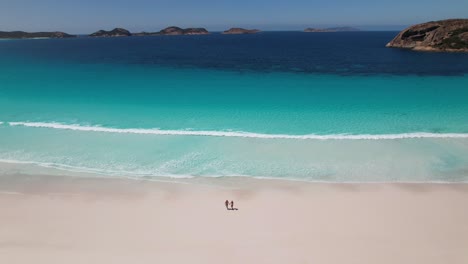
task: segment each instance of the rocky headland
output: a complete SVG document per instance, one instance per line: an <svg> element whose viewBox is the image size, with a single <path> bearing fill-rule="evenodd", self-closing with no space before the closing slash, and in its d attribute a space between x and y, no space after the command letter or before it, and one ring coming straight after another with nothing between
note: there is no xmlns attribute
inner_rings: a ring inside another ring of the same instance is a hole
<svg viewBox="0 0 468 264"><path fill-rule="evenodd" d="M222 34L254 34L259 32L261 31L257 29L253 29L235 28L229 28L231 29L222 32Z"/></svg>
<svg viewBox="0 0 468 264"><path fill-rule="evenodd" d="M122 28L116 28L110 31L100 30L96 32L89 35L91 37L124 37L133 35L127 30Z"/></svg>
<svg viewBox="0 0 468 264"><path fill-rule="evenodd" d="M69 38L76 37L76 35L72 35L62 32L34 32L28 33L30 32L16 31L7 32L3 31L0 31L0 39L24 39L45 38Z"/></svg>
<svg viewBox="0 0 468 264"><path fill-rule="evenodd" d="M306 32L347 32L360 31L359 29L351 27L335 27L331 28L307 28L303 31Z"/></svg>
<svg viewBox="0 0 468 264"><path fill-rule="evenodd" d="M450 20L433 21L412 26L402 31L391 41L385 47L398 48L402 48L420 51L460 52L468 52L468 19L448 19Z"/></svg>

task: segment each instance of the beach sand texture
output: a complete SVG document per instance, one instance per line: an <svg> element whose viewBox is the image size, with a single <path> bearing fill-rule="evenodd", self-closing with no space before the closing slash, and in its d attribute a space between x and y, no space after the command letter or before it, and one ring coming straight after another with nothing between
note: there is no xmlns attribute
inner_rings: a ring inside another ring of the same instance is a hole
<svg viewBox="0 0 468 264"><path fill-rule="evenodd" d="M1 176L0 212L0 263L246 263L385 263L468 264L468 184L325 184L245 179L228 179L212 180L211 185L198 182L169 183L126 180L36 176L32 177L15 175L11 177ZM227 211L224 206L225 199L234 200L238 211Z"/></svg>

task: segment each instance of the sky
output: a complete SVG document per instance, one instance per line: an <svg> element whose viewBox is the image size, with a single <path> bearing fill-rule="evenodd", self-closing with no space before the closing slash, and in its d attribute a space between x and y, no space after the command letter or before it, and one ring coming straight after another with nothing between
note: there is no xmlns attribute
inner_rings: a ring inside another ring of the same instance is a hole
<svg viewBox="0 0 468 264"><path fill-rule="evenodd" d="M211 31L220 31L232 27L247 27L265 30L302 30L307 27L353 26L365 30L400 30L409 25L435 20L451 18L468 18L468 0L394 0L390 1L370 0L206 0L193 1L189 0L0 0L0 31L22 30L27 31L63 31L75 34L91 33L100 29L109 30L116 27L123 27L133 32L144 31L158 31L166 26L195 27L204 27Z"/></svg>

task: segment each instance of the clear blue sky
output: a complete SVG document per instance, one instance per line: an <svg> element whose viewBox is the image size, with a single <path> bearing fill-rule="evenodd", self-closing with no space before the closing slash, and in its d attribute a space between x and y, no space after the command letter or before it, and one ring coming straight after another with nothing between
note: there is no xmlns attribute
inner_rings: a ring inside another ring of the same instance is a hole
<svg viewBox="0 0 468 264"><path fill-rule="evenodd" d="M57 30L73 33L89 33L101 29L110 29L116 27L123 27L133 31L157 31L165 26L175 25L186 27L204 27L213 31L222 30L232 26L254 27L266 30L283 30L296 29L300 30L306 27L347 26L355 26L365 29L397 29L415 23L448 18L468 18L468 0L387 0L383 1L375 0L220 0L55 0L0 0L0 30L18 30L33 31L44 30L48 31Z"/></svg>

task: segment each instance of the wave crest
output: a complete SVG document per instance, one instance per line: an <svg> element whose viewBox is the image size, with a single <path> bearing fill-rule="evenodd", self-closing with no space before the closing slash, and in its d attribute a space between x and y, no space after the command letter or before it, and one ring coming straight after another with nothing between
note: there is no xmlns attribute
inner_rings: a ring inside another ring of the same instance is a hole
<svg viewBox="0 0 468 264"><path fill-rule="evenodd" d="M315 134L299 135L277 134L267 134L239 131L207 131L185 130L164 130L153 128L154 129L132 128L114 128L98 126L85 126L77 124L70 124L39 122L8 122L8 126L16 126L57 129L90 132L112 133L135 134L155 135L174 136L202 136L225 137L257 138L262 139L292 139L305 140L309 139L320 140L382 140L408 139L427 138L468 138L468 133L440 133L418 132L395 134L341 134L319 135Z"/></svg>

